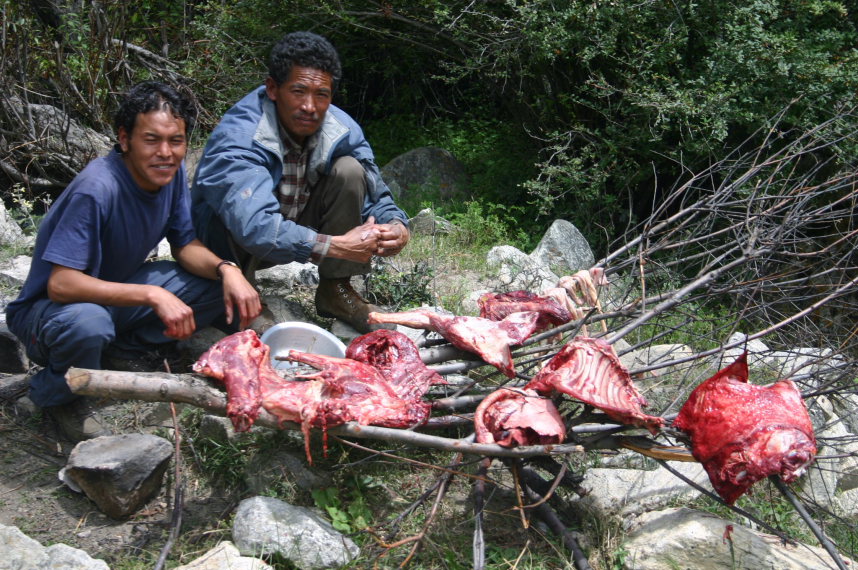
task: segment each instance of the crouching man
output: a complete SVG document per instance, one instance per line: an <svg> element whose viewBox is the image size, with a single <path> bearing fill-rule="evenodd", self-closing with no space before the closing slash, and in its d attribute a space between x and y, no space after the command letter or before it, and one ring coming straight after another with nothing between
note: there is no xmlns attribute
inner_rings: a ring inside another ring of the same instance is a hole
<svg viewBox="0 0 858 570"><path fill-rule="evenodd" d="M294 261L318 264L320 280L314 299L319 316L339 318L364 334L374 327L367 324L367 313L378 310L352 289L351 276L369 273L372 255L391 256L400 252L410 240L406 214L394 204L390 190L382 180L371 149L356 121L330 102L342 72L338 54L327 39L309 32L287 33L272 49L265 84L253 90L227 112L210 137L196 171L192 192L192 208L195 227L201 240L219 255L239 263L247 276L253 280L255 270Z"/></svg>
<svg viewBox="0 0 858 570"><path fill-rule="evenodd" d="M70 367L101 369L102 353L110 346L129 352L142 352L189 337L197 329L211 324L244 329L262 311L259 295L237 267L212 253L195 236L191 220L184 159L196 112L189 100L167 85L147 81L132 88L125 96L114 120L119 142L109 154L88 164L57 199L40 225L30 272L18 298L7 306L7 322L11 331L22 341L30 359L44 367L30 378L30 399L54 420L62 435L73 442L110 433L86 399L71 394L64 377ZM177 261L146 262L148 255L165 236Z"/></svg>

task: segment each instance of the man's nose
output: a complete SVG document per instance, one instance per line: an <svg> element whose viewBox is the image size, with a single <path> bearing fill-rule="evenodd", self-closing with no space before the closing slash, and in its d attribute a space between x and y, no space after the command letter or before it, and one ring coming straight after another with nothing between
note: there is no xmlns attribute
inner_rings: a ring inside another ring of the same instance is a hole
<svg viewBox="0 0 858 570"><path fill-rule="evenodd" d="M316 108L314 99L311 95L307 95L302 99L301 104L301 110L307 113L314 113Z"/></svg>

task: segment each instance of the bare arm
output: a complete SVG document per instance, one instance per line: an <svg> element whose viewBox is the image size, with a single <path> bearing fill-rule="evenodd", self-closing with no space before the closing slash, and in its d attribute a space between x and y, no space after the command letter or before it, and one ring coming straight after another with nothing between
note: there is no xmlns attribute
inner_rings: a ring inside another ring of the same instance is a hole
<svg viewBox="0 0 858 570"><path fill-rule="evenodd" d="M161 287L150 285L117 283L106 281L87 275L81 271L60 265L54 265L48 284L48 295L53 302L64 303L87 302L110 306L150 306L165 325L164 335L180 340L187 338L194 332L195 326L192 310L176 296Z"/></svg>
<svg viewBox="0 0 858 570"><path fill-rule="evenodd" d="M234 307L238 308L241 329L245 329L262 311L261 302L257 291L245 278L240 269L229 265L222 265L217 269L222 260L202 244L197 238L188 244L173 251L174 256L182 267L192 273L201 277L212 279L222 278L226 319L227 323L231 323L234 316Z"/></svg>

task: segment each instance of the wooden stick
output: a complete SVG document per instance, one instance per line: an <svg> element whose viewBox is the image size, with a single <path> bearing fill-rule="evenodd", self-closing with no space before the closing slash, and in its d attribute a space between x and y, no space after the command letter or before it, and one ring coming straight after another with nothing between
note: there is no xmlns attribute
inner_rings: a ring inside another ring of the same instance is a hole
<svg viewBox="0 0 858 570"><path fill-rule="evenodd" d="M186 403L220 416L226 416L226 393L206 380L192 374L172 374L159 372L141 373L71 368L66 375L66 380L72 392L81 395L118 399ZM398 429L359 425L356 421L327 429L328 433L335 435L400 443L415 446L477 455L501 457L528 457L540 455L559 455L573 453L583 453L584 448L575 444L543 445L507 448L494 444L474 443L466 440L438 437L407 429ZM290 422L279 422L275 416L262 409L254 424L274 429L300 430L300 425Z"/></svg>

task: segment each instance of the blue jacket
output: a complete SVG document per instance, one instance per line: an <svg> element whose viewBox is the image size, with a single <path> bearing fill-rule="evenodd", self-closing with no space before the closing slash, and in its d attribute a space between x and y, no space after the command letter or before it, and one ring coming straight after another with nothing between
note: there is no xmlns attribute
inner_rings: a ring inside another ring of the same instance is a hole
<svg viewBox="0 0 858 570"><path fill-rule="evenodd" d="M199 239L217 254L226 259L235 259L229 245L228 232L241 247L255 257L269 264L307 261L316 238L315 230L284 219L276 195L276 188L282 176L284 151L279 134L276 109L263 86L251 92L231 108L211 134L197 167L191 192L193 221ZM310 156L306 177L311 186L328 173L335 158L349 154L365 167L367 191L362 213L363 221L374 215L377 223L388 223L398 218L407 225L407 215L394 203L391 192L382 179L371 149L359 125L344 111L331 104L322 123L320 141Z"/></svg>

